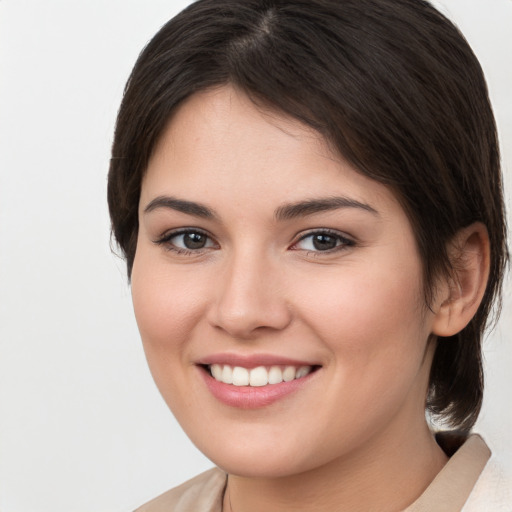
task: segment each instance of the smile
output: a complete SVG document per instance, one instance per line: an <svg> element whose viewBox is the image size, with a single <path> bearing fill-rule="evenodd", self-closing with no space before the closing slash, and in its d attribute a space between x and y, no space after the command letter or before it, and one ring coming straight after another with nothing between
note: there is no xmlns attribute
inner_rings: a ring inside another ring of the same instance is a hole
<svg viewBox="0 0 512 512"><path fill-rule="evenodd" d="M250 369L239 366L233 366L226 364L211 364L208 368L212 377L217 381L226 384L231 384L235 386L264 387L262 386L274 385L303 378L310 374L313 370L313 366L272 366L268 367L264 366L260 366Z"/></svg>
<svg viewBox="0 0 512 512"><path fill-rule="evenodd" d="M322 366L317 364L312 364L271 356L263 356L243 357L224 354L210 357L208 361L200 361L197 365L203 380L212 395L219 401L228 406L243 409L258 409L266 407L291 395L308 385L318 373Z"/></svg>

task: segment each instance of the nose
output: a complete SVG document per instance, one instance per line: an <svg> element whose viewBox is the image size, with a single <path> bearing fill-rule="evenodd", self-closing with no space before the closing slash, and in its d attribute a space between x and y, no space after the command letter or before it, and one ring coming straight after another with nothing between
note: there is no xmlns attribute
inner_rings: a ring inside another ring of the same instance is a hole
<svg viewBox="0 0 512 512"><path fill-rule="evenodd" d="M239 339L247 339L255 337L260 333L285 329L290 324L292 317L292 312L286 300L282 277L282 272L268 261L254 255L241 255L226 262L225 266L219 274L217 283L221 283L216 289L216 295L209 310L208 317L210 324L221 329L233 337Z"/></svg>

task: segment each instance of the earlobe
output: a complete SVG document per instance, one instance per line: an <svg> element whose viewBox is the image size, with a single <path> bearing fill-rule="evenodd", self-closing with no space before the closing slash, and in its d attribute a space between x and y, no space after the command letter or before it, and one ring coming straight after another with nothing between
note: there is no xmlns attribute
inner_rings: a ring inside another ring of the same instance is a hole
<svg viewBox="0 0 512 512"><path fill-rule="evenodd" d="M461 331L470 321L477 311L485 292L489 274L490 256L490 244L487 229L482 223L476 222L458 232L450 244L449 251L453 275L445 280L443 293L438 296L440 304L436 305L434 322L432 331L434 335L445 337L454 335Z"/></svg>

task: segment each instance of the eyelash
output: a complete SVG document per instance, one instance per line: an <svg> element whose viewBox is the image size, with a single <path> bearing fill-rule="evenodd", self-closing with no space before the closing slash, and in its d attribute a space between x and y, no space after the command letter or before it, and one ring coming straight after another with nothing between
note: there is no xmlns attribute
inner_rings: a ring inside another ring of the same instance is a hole
<svg viewBox="0 0 512 512"><path fill-rule="evenodd" d="M194 255L201 254L205 249L209 249L211 247L205 247L194 249L183 248L171 243L172 240L180 236L193 234L203 236L207 238L207 241L213 242L212 246L216 245L211 236L206 232L196 228L191 228L187 229L183 229L166 233L153 242L160 246L165 246L165 249L180 255Z"/></svg>
<svg viewBox="0 0 512 512"><path fill-rule="evenodd" d="M160 246L165 246L166 250L171 251L177 254L186 256L202 254L205 250L219 245L206 232L196 228L183 229L166 233L153 242ZM290 250L302 250L296 247L303 241L315 236L327 236L335 239L337 245L332 248L324 250L320 250L302 249L309 255L318 257L324 254L331 254L345 250L356 245L355 241L347 237L336 231L328 229L316 229L318 230L308 232L304 234L295 242L291 245ZM209 246L202 247L194 249L178 247L170 241L176 238L185 235L200 235L207 238L206 245L210 242Z"/></svg>
<svg viewBox="0 0 512 512"><path fill-rule="evenodd" d="M331 249L323 250L312 250L304 249L308 255L319 257L324 254L332 254L337 252L346 250L351 247L355 247L356 243L353 239L351 239L337 231L328 229L317 229L317 230L308 232L302 235L297 242L294 243L291 248L293 250L302 250L300 249L294 249L299 243L315 236L327 236L335 239L337 245Z"/></svg>

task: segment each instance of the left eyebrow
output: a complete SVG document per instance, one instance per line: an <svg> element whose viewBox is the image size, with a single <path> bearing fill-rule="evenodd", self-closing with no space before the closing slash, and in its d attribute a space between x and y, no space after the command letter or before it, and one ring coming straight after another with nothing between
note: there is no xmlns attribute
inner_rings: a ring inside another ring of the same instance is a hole
<svg viewBox="0 0 512 512"><path fill-rule="evenodd" d="M340 196L342 197L333 197L313 199L283 205L276 209L274 215L275 219L279 221L285 220L289 220L294 218L307 216L322 212L347 208L352 208L361 209L379 217L379 212L370 205L351 198Z"/></svg>
<svg viewBox="0 0 512 512"><path fill-rule="evenodd" d="M173 197L167 196L158 196L149 203L144 209L144 213L148 213L160 208L165 208L177 211L200 218L211 219L216 219L217 217L216 213L208 207L202 204Z"/></svg>

